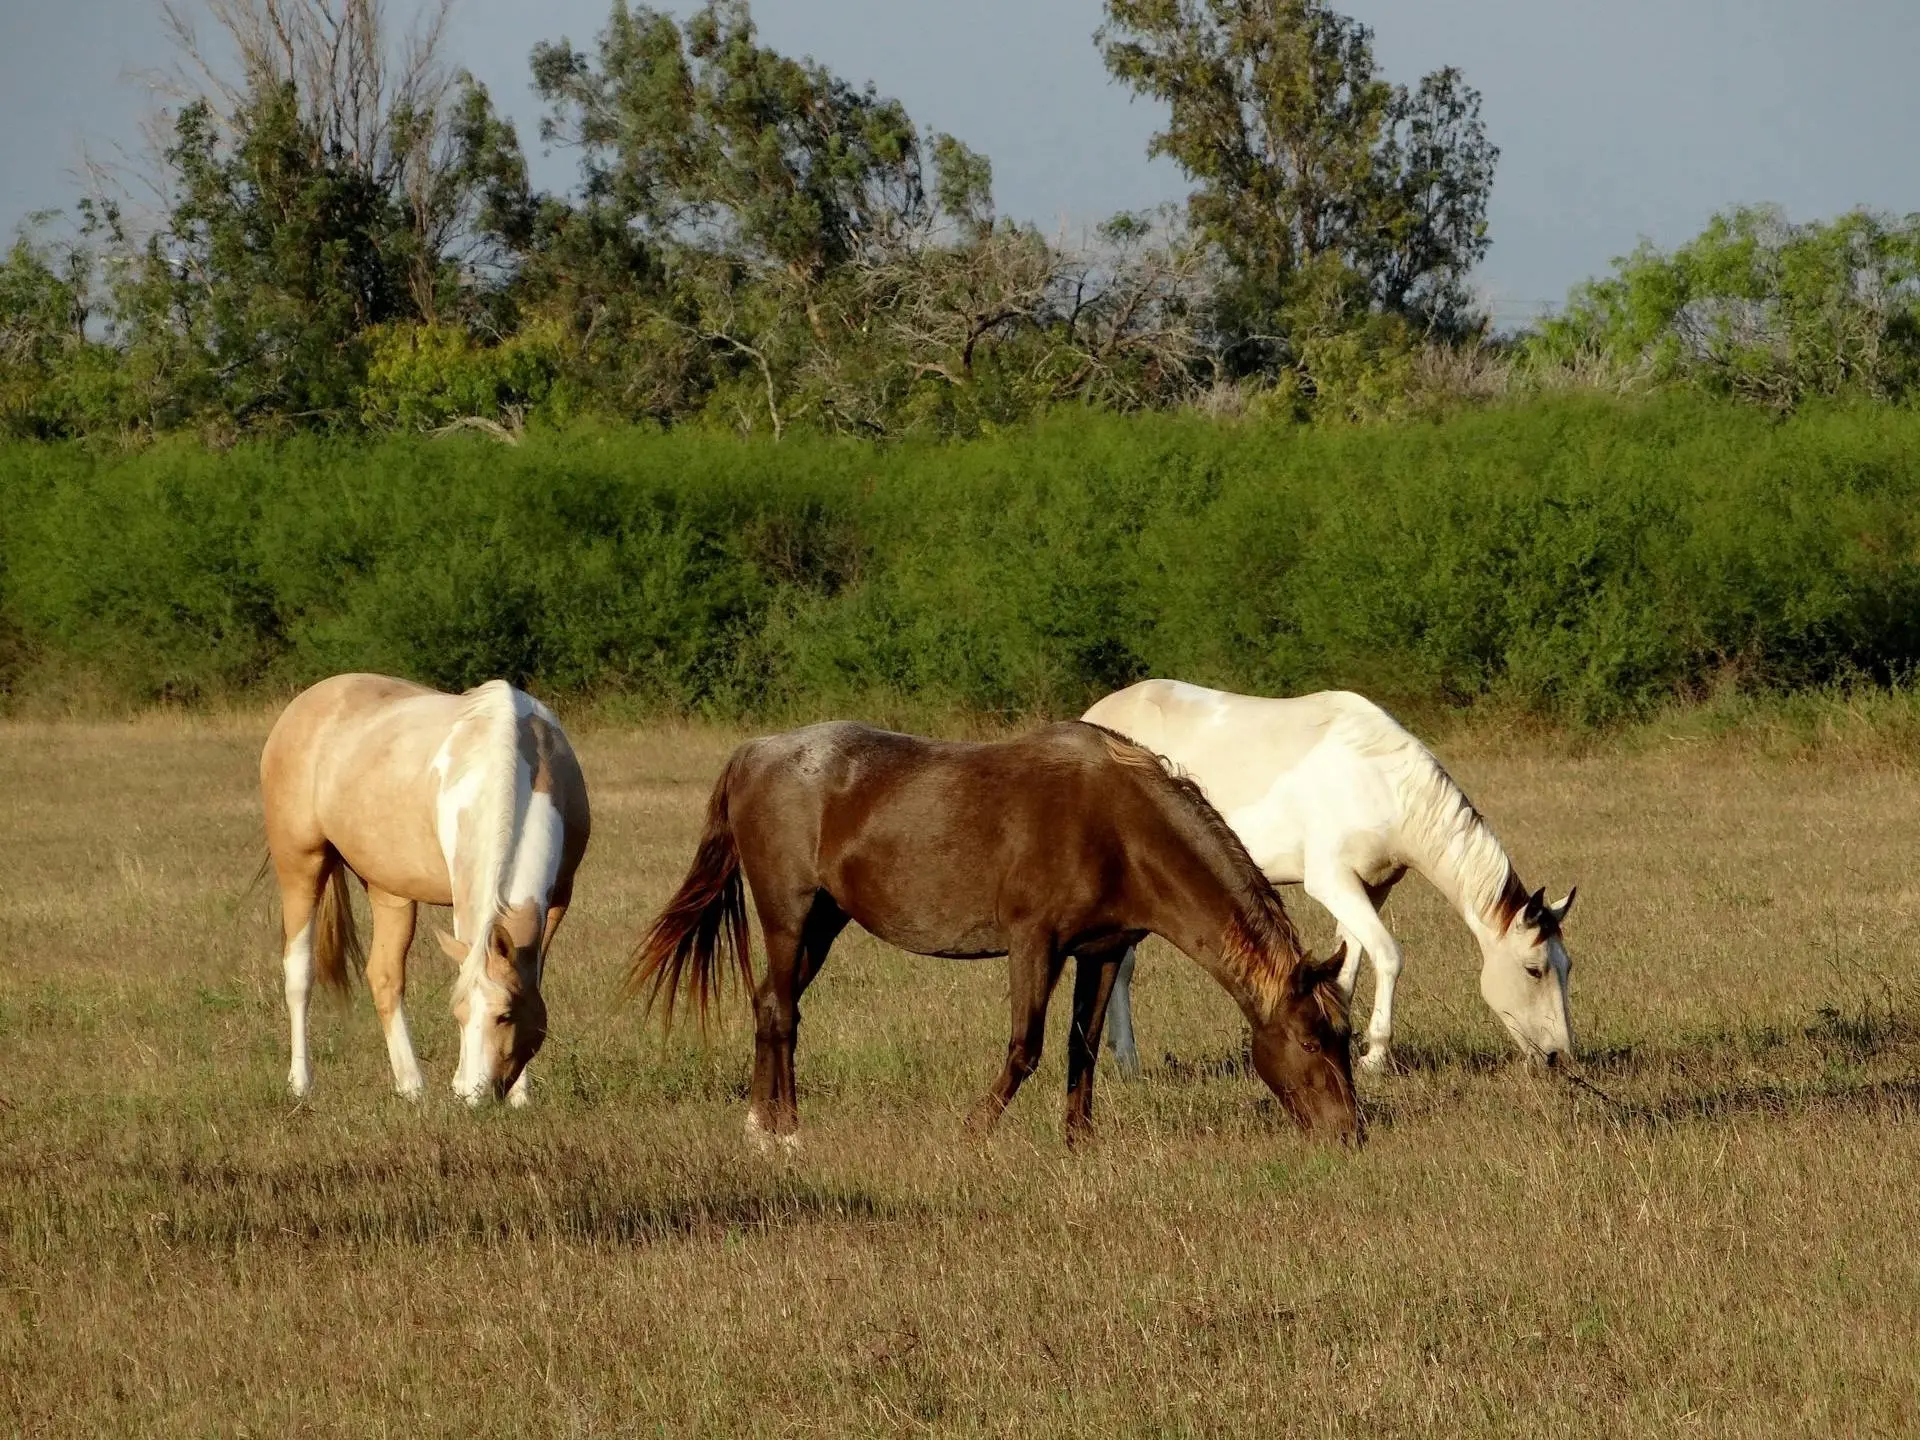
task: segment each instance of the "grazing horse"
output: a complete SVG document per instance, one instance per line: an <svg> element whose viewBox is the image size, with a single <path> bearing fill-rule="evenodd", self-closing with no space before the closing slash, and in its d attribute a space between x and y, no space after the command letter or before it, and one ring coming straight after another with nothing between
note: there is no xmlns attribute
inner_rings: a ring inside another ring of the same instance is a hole
<svg viewBox="0 0 1920 1440"><path fill-rule="evenodd" d="M1431 753L1376 704L1346 691L1279 699L1248 697L1156 678L1100 699L1084 716L1160 753L1203 788L1268 877L1277 883L1297 882L1336 918L1347 958L1339 986L1350 1001L1363 952L1373 965L1377 991L1361 1067L1376 1072L1388 1064L1395 983L1402 967L1401 951L1377 913L1387 894L1410 868L1428 878L1462 917L1482 950L1481 994L1523 1053L1552 1067L1573 1050L1567 991L1570 962L1560 932L1576 892L1551 905L1540 890L1528 894L1493 831ZM1134 953L1128 952L1114 987L1108 1034L1124 1073L1139 1072L1129 1004Z"/></svg>
<svg viewBox="0 0 1920 1440"><path fill-rule="evenodd" d="M357 946L346 883L349 869L364 882L373 914L373 938L365 972L384 1031L396 1090L413 1098L424 1088L403 1009L406 955L413 935L417 902L453 907L454 932L438 939L459 966L451 1003L460 1028L460 1056L452 1088L471 1103L505 1094L518 1106L528 1102L526 1066L545 1038L546 1013L540 990L545 957L565 912L591 827L584 779L569 742L550 710L503 681L490 681L460 696L377 675L347 674L321 681L294 699L275 723L262 753L261 776L269 856L282 895L285 987L291 1030L290 1088L299 1097L310 1090L306 1016L314 977L344 989Z"/></svg>
<svg viewBox="0 0 1920 1440"><path fill-rule="evenodd" d="M1002 1074L970 1117L976 1131L989 1130L1041 1058L1048 1001L1069 954L1077 958L1068 1053L1067 1139L1072 1143L1089 1127L1101 1025L1120 956L1148 932L1161 934L1217 978L1252 1023L1252 1064L1303 1130L1354 1142L1361 1136L1343 1008L1333 983L1342 962L1306 960L1278 895L1195 785L1171 775L1151 753L1095 725L1069 721L1002 744L941 742L837 722L750 741L733 752L711 794L705 829L687 877L635 951L629 985L665 1002L669 1024L675 998L687 980L704 1016L726 955L752 993L757 1043L746 1124L751 1142L793 1144L799 1127L793 1062L801 996L849 918L886 942L920 954L957 958L1009 956L1011 1037ZM750 959L743 876L760 918L768 964L756 988Z"/></svg>

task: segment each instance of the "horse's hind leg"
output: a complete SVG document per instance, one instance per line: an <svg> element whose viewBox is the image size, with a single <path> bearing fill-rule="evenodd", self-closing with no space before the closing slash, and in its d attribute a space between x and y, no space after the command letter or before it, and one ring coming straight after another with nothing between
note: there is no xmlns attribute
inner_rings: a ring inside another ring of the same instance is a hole
<svg viewBox="0 0 1920 1440"><path fill-rule="evenodd" d="M799 999L820 969L833 942L849 918L823 890L807 898L805 910L793 903L759 908L768 966L755 996L756 1053L747 1120L748 1139L758 1148L766 1149L771 1137L790 1147L797 1145L798 1117L794 1057L799 1019Z"/></svg>
<svg viewBox="0 0 1920 1440"><path fill-rule="evenodd" d="M1137 946L1129 945L1119 963L1117 973L1105 1014L1105 1034L1120 1074L1127 1079L1138 1079L1142 1071L1133 1024L1130 1000Z"/></svg>
<svg viewBox="0 0 1920 1440"><path fill-rule="evenodd" d="M1093 1087L1101 1033L1124 954L1130 958L1134 947L1077 955L1072 1018L1068 1054L1068 1102L1065 1121L1066 1138L1069 1145L1084 1137L1091 1125Z"/></svg>
<svg viewBox="0 0 1920 1440"><path fill-rule="evenodd" d="M1016 940L1009 953L1011 1031L1007 1059L999 1079L971 1112L967 1126L978 1135L991 1130L1023 1082L1038 1066L1043 1052L1046 1011L1054 987L1063 967L1065 955L1056 948L1050 936L1033 936Z"/></svg>
<svg viewBox="0 0 1920 1440"><path fill-rule="evenodd" d="M291 1058L288 1076L289 1089L296 1098L305 1098L311 1087L308 1041L308 1014L314 978L314 933L321 900L333 866L340 862L325 845L313 850L275 849L271 855L282 906L284 991L288 1010Z"/></svg>
<svg viewBox="0 0 1920 1440"><path fill-rule="evenodd" d="M373 918L373 937L365 974L384 1033L396 1091L403 1097L414 1100L423 1092L423 1080L411 1042L403 1004L406 959L416 923L416 907L414 901L368 884L367 893Z"/></svg>

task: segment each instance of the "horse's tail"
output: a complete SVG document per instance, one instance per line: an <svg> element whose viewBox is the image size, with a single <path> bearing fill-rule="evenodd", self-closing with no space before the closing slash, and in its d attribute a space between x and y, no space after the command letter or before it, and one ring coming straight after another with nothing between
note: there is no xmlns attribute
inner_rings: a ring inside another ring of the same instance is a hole
<svg viewBox="0 0 1920 1440"><path fill-rule="evenodd" d="M705 1032L710 1000L719 993L725 967L715 963L723 958L730 960L750 995L753 987L749 932L740 859L729 815L728 791L735 764L730 759L711 793L704 831L686 878L633 952L625 993L630 996L644 989L649 1011L665 995L664 1024L670 1029L676 1000L683 985L691 989L699 1007L701 1028Z"/></svg>
<svg viewBox="0 0 1920 1440"><path fill-rule="evenodd" d="M349 988L350 973L365 971L365 954L353 919L346 864L329 850L327 877L314 924L313 954L317 978L323 983L343 992Z"/></svg>

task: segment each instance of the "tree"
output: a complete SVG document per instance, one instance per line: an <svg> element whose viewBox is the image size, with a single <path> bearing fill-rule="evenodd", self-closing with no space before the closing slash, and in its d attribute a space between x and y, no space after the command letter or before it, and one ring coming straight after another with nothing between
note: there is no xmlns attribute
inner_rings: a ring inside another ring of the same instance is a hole
<svg viewBox="0 0 1920 1440"><path fill-rule="evenodd" d="M1714 217L1702 234L1668 253L1646 244L1615 262L1613 275L1576 286L1565 308L1525 341L1533 362L1563 372L1598 367L1616 377L1686 383L1786 411L1810 396L1857 394L1898 402L1920 392L1920 215L1898 219L1857 210L1828 221L1795 225L1775 206L1737 208Z"/></svg>
<svg viewBox="0 0 1920 1440"><path fill-rule="evenodd" d="M484 91L441 59L446 1L428 8L414 30L396 37L378 0L204 0L220 36L205 43L184 10L165 10L182 61L167 86L179 105L157 117L160 215L142 234L119 204L102 197L91 212L113 248L113 315L150 424L160 426L214 410L235 423L343 423L355 416L371 330L394 323L434 323L467 308L495 255L477 225L483 194L519 157L512 130L495 119Z"/></svg>
<svg viewBox="0 0 1920 1440"><path fill-rule="evenodd" d="M94 299L93 258L86 248L69 238L50 241L44 233L53 212L32 215L0 262L0 434L46 438L73 433L100 419L111 403L113 361L110 352L87 335Z"/></svg>
<svg viewBox="0 0 1920 1440"><path fill-rule="evenodd" d="M561 310L580 342L623 352L622 409L646 408L665 417L708 394L718 411L743 424L783 429L804 374L823 371L822 354L860 345L868 332L858 311L863 267L931 242L940 220L975 233L991 228L990 168L951 136L934 136L930 151L899 102L849 84L813 61L792 59L760 44L746 0L710 0L682 25L666 14L616 0L594 56L562 42L535 47L534 86L548 106L542 138L580 150L584 181L578 207L524 204L517 213L542 216L523 229L526 292Z"/></svg>
<svg viewBox="0 0 1920 1440"><path fill-rule="evenodd" d="M1168 104L1169 124L1151 140L1148 153L1173 159L1196 184L1188 203L1191 223L1224 257L1232 282L1223 289L1223 339L1242 370L1297 359L1294 331L1334 332L1372 313L1400 316L1420 331L1456 334L1473 326L1464 279L1487 250L1485 212L1497 153L1479 119L1480 98L1452 68L1430 74L1412 91L1387 83L1378 72L1370 29L1315 0L1107 0L1105 22L1095 37L1110 72L1137 93Z"/></svg>

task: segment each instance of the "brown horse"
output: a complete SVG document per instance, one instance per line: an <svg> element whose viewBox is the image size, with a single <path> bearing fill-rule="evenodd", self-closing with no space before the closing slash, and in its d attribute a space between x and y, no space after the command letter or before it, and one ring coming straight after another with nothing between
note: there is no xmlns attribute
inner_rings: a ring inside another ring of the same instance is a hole
<svg viewBox="0 0 1920 1440"><path fill-rule="evenodd" d="M793 1063L800 998L849 918L886 942L917 953L958 958L1010 956L1011 1037L1003 1073L972 1115L975 1128L989 1129L1040 1061L1048 1000L1069 954L1077 958L1068 1059L1067 1140L1088 1128L1101 1027L1120 958L1149 931L1163 936L1216 977L1251 1022L1253 1066L1304 1130L1348 1141L1361 1137L1344 1009L1335 983L1342 961L1308 962L1275 890L1195 785L1169 773L1152 753L1097 725L1069 721L1002 744L940 742L838 722L747 742L732 754L710 797L706 826L688 876L636 950L628 986L665 999L669 1023L676 995L688 981L704 1018L724 953L755 992L756 1053L746 1126L753 1141L793 1140L799 1127ZM751 886L767 953L766 975L754 987L742 878Z"/></svg>
<svg viewBox="0 0 1920 1440"><path fill-rule="evenodd" d="M585 783L572 749L550 710L501 680L455 696L383 676L351 673L322 681L295 698L277 720L262 752L261 782L270 860L282 896L285 982L291 1033L290 1088L299 1096L310 1089L306 1014L315 975L343 989L357 944L345 883L349 870L364 881L373 913L373 951L366 968L398 1092L417 1097L423 1085L404 1014L405 965L418 903L453 906L454 934L439 939L460 968L452 995L462 1040L453 1089L471 1102L505 1093L516 1106L528 1100L525 1067L544 1039L547 1015L540 991L544 959L567 907L591 827Z"/></svg>

